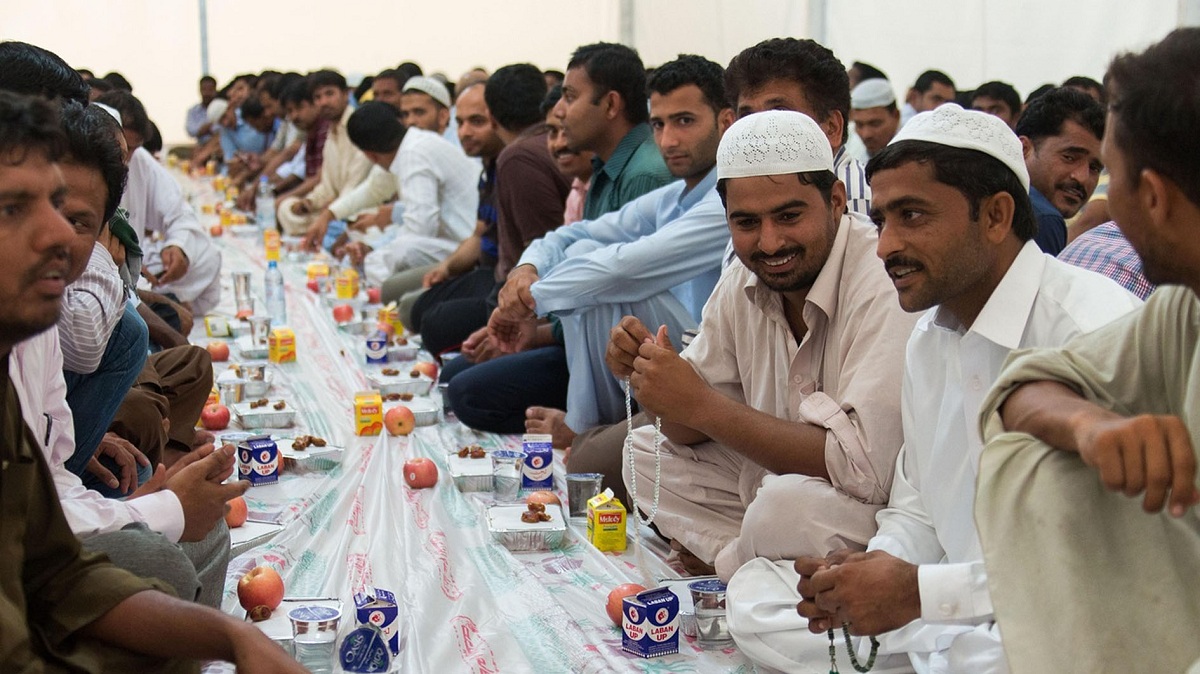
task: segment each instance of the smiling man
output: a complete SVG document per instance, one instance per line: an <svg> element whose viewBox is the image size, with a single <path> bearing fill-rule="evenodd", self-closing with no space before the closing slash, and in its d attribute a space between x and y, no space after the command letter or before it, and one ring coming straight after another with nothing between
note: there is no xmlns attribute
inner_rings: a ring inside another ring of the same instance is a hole
<svg viewBox="0 0 1200 674"><path fill-rule="evenodd" d="M1057 256L1066 245L1066 219L1074 217L1087 202L1096 187L1103 166L1100 156L1100 145L1104 132L1104 108L1088 95L1070 88L1058 88L1040 97L1031 103L1016 125L1016 134L1020 137L1031 184L1030 194L1038 226L1036 241L1044 252Z"/></svg>

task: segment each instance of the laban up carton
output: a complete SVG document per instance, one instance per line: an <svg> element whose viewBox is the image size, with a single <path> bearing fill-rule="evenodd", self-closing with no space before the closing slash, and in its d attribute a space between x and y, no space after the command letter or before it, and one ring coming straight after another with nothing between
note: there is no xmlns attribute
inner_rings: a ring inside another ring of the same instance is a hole
<svg viewBox="0 0 1200 674"><path fill-rule="evenodd" d="M552 436L547 434L523 434L522 449L526 454L522 469L522 483L521 488L527 491L553 490L553 459Z"/></svg>
<svg viewBox="0 0 1200 674"><path fill-rule="evenodd" d="M624 551L627 545L626 536L626 510L622 503L613 494L612 489L607 489L588 500L587 519L587 537L589 542L602 552L615 551Z"/></svg>
<svg viewBox="0 0 1200 674"><path fill-rule="evenodd" d="M649 658L679 653L679 599L669 587L659 587L623 599L622 626L622 650L644 658Z"/></svg>
<svg viewBox="0 0 1200 674"><path fill-rule="evenodd" d="M375 587L373 591L356 593L354 597L356 609L356 617L358 624L375 626L381 630L393 655L399 654L398 605L392 592Z"/></svg>
<svg viewBox="0 0 1200 674"><path fill-rule="evenodd" d="M275 483L279 480L280 455L276 444L269 435L255 435L247 438L237 446L240 479L249 481L252 486L256 486Z"/></svg>

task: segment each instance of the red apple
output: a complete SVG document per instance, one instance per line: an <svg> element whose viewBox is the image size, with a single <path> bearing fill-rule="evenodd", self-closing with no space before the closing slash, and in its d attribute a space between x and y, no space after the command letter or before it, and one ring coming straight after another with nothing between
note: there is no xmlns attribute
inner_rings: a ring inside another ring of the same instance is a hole
<svg viewBox="0 0 1200 674"><path fill-rule="evenodd" d="M204 428L211 431L222 430L226 428L230 420L230 410L225 406L218 403L206 405L201 412L200 421Z"/></svg>
<svg viewBox="0 0 1200 674"><path fill-rule="evenodd" d="M246 521L248 514L248 509L244 497L239 496L226 503L229 507L225 515L225 520L229 528L237 528L242 526Z"/></svg>
<svg viewBox="0 0 1200 674"><path fill-rule="evenodd" d="M376 325L376 329L385 333L388 337L389 341L395 336L395 328L391 323L384 321L379 321Z"/></svg>
<svg viewBox="0 0 1200 674"><path fill-rule="evenodd" d="M525 499L526 504L535 503L539 503L543 505L548 505L552 504L561 506L561 501L557 495L550 491L539 490L541 491L534 491L527 495Z"/></svg>
<svg viewBox="0 0 1200 674"><path fill-rule="evenodd" d="M623 599L629 596L635 595L646 590L641 584L629 583L620 585L613 589L609 594L607 599L606 610L609 617L617 627L622 627L623 603Z"/></svg>
<svg viewBox="0 0 1200 674"><path fill-rule="evenodd" d="M308 280L306 286L309 290L315 293L320 293L320 283L316 278Z"/></svg>
<svg viewBox="0 0 1200 674"><path fill-rule="evenodd" d="M355 310L350 304L340 304L333 307L332 311L334 319L337 323L348 323L354 318Z"/></svg>
<svg viewBox="0 0 1200 674"><path fill-rule="evenodd" d="M259 565L243 576L239 582L237 588L239 601L242 607L250 613L253 620L257 621L266 619L280 604L284 595L284 585L281 577L273 568Z"/></svg>
<svg viewBox="0 0 1200 674"><path fill-rule="evenodd" d="M369 304L377 304L381 303L381 288L375 287L370 287L366 289Z"/></svg>
<svg viewBox="0 0 1200 674"><path fill-rule="evenodd" d="M438 478L438 470L436 465L432 460L418 456L405 462L403 468L405 481L410 488L417 489L427 488L436 485Z"/></svg>
<svg viewBox="0 0 1200 674"><path fill-rule="evenodd" d="M209 231L212 237L218 237L222 236L223 232L223 227L219 224L215 224L210 227Z"/></svg>
<svg viewBox="0 0 1200 674"><path fill-rule="evenodd" d="M418 371L436 381L437 379L439 370L437 364L430 362L418 362L414 364L413 369Z"/></svg>
<svg viewBox="0 0 1200 674"><path fill-rule="evenodd" d="M209 341L206 347L211 357L214 362L224 362L228 360L230 355L230 348L226 342L219 340Z"/></svg>
<svg viewBox="0 0 1200 674"><path fill-rule="evenodd" d="M388 410L384 418L384 425L390 435L394 436L405 435L409 435L413 430L415 426L415 418L411 410L407 406L399 405Z"/></svg>

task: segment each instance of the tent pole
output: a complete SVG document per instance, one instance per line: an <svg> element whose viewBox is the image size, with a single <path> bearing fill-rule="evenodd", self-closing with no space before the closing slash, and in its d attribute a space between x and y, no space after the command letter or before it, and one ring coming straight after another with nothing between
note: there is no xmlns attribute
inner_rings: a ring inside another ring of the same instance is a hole
<svg viewBox="0 0 1200 674"><path fill-rule="evenodd" d="M621 0L620 5L619 30L619 42L631 48L636 48L635 41L635 23L634 0Z"/></svg>
<svg viewBox="0 0 1200 674"><path fill-rule="evenodd" d="M207 75L211 74L209 60L207 14L207 0L198 0L199 19L201 71L202 75Z"/></svg>
<svg viewBox="0 0 1200 674"><path fill-rule="evenodd" d="M827 0L808 0L807 4L808 8L808 33L812 40L823 45L827 45L828 38L827 29Z"/></svg>

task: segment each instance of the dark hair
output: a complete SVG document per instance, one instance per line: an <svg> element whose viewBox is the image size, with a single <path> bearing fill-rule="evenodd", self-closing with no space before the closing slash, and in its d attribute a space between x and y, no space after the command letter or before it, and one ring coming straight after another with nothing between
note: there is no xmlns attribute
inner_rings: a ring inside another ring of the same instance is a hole
<svg viewBox="0 0 1200 674"><path fill-rule="evenodd" d="M1200 28L1179 28L1140 54L1124 53L1114 58L1105 77L1110 110L1114 122L1111 137L1124 156L1126 172L1136 186L1143 169L1149 168L1175 184L1193 205L1200 205L1200 164L1196 159L1200 154L1200 139L1195 130L1200 114L1200 98L1195 94L1200 88Z"/></svg>
<svg viewBox="0 0 1200 674"><path fill-rule="evenodd" d="M122 130L110 114L95 105L83 105L70 101L62 104L59 114L60 124L66 138L66 152L63 160L98 170L102 175L107 191L103 217L103 222L107 222L114 214L119 204L126 185L128 170L123 159L123 154L117 136Z"/></svg>
<svg viewBox="0 0 1200 674"><path fill-rule="evenodd" d="M213 76L209 75L203 75L199 80L199 84L203 84L207 82L211 83L215 86L217 82Z"/></svg>
<svg viewBox="0 0 1200 674"><path fill-rule="evenodd" d="M404 85L409 78L409 75L397 69L388 69L381 72L375 76L373 81L383 79L388 79L396 82L398 90L402 90Z"/></svg>
<svg viewBox="0 0 1200 674"><path fill-rule="evenodd" d="M817 187L827 207L831 205L831 196L833 185L839 180L833 172L826 170L811 171L794 173L800 184ZM716 189L723 205L727 207L726 196L728 178L718 180Z"/></svg>
<svg viewBox="0 0 1200 674"><path fill-rule="evenodd" d="M870 79L889 79L883 71L872 65L859 61L852 62L851 68L859 70L860 76L860 82Z"/></svg>
<svg viewBox="0 0 1200 674"><path fill-rule="evenodd" d="M332 86L344 91L348 90L348 85L344 76L336 71L326 69L312 72L307 77L309 87L310 99L312 94L319 88L326 86Z"/></svg>
<svg viewBox="0 0 1200 674"><path fill-rule="evenodd" d="M278 101L282 101L284 91L295 84L304 82L304 76L298 73L290 72L278 76L270 87L268 93L270 97Z"/></svg>
<svg viewBox="0 0 1200 674"><path fill-rule="evenodd" d="M120 72L112 71L105 75L102 79L103 79L117 89L132 93L133 89L131 84Z"/></svg>
<svg viewBox="0 0 1200 674"><path fill-rule="evenodd" d="M66 143L56 109L41 97L22 95L0 89L0 161L14 160L11 165L22 163L30 151L41 152L49 161L57 161L65 151Z"/></svg>
<svg viewBox="0 0 1200 674"><path fill-rule="evenodd" d="M1057 88L1055 85L1047 83L1038 87L1028 94L1025 100L1025 105L1027 106L1047 93Z"/></svg>
<svg viewBox="0 0 1200 674"><path fill-rule="evenodd" d="M842 143L848 139L850 100L849 79L846 70L830 49L810 39L773 38L764 41L743 51L732 59L725 72L725 84L726 94L732 106L736 108L738 99L743 91L756 89L773 80L779 79L797 82L802 88L807 102L813 109L819 123L829 118L833 112L840 112L843 120Z"/></svg>
<svg viewBox="0 0 1200 674"><path fill-rule="evenodd" d="M103 79L99 78L94 78L88 81L88 84L92 92L98 92L101 94L116 90L110 83Z"/></svg>
<svg viewBox="0 0 1200 674"><path fill-rule="evenodd" d="M361 105L352 113L347 122L347 133L352 143L362 151L385 153L396 151L405 135L405 128L400 121L395 108L385 102L371 101Z"/></svg>
<svg viewBox="0 0 1200 674"><path fill-rule="evenodd" d="M254 96L249 96L243 103L240 108L243 120L256 119L262 117L265 113L264 107L259 99Z"/></svg>
<svg viewBox="0 0 1200 674"><path fill-rule="evenodd" d="M543 71L543 76L549 76L555 78L560 86L565 78L565 74L561 71L552 69L548 69Z"/></svg>
<svg viewBox="0 0 1200 674"><path fill-rule="evenodd" d="M59 56L42 48L27 43L15 41L0 42L0 90L52 99L63 98L86 104L89 99L89 87L82 77Z"/></svg>
<svg viewBox="0 0 1200 674"><path fill-rule="evenodd" d="M311 102L312 100L307 80L303 78L293 82L284 88L281 93L279 99L281 105L286 105L290 103L299 104L306 101Z"/></svg>
<svg viewBox="0 0 1200 674"><path fill-rule="evenodd" d="M1005 191L1015 200L1012 229L1021 241L1028 241L1036 235L1037 227L1028 192L1012 169L994 157L980 151L953 147L923 140L903 140L890 144L870 159L864 172L869 183L877 172L898 168L903 165L912 162L931 166L936 180L959 191L968 200L970 219L979 219L982 199Z"/></svg>
<svg viewBox="0 0 1200 674"><path fill-rule="evenodd" d="M1070 119L1092 133L1099 139L1104 137L1105 112L1103 107L1088 95L1080 91L1066 87L1059 87L1045 94L1032 102L1021 116L1014 130L1017 135L1028 137L1036 146L1042 139L1060 134L1064 123Z"/></svg>
<svg viewBox="0 0 1200 674"><path fill-rule="evenodd" d="M936 82L956 90L956 86L953 80L943 72L936 70L928 70L919 75L912 88L922 93L928 92Z"/></svg>
<svg viewBox="0 0 1200 674"><path fill-rule="evenodd" d="M153 120L148 120L149 127L148 132L144 139L142 147L148 152L152 154L157 154L162 150L164 143L160 132Z"/></svg>
<svg viewBox="0 0 1200 674"><path fill-rule="evenodd" d="M1102 92L1104 87L1101 83L1089 77L1077 75L1070 77L1063 82L1061 86L1066 87L1075 87L1098 90Z"/></svg>
<svg viewBox="0 0 1200 674"><path fill-rule="evenodd" d="M1020 114L1022 106L1019 94L1012 85L998 81L991 81L981 85L972 93L971 102L980 97L987 97L1004 102L1010 109L1014 116Z"/></svg>
<svg viewBox="0 0 1200 674"><path fill-rule="evenodd" d="M561 98L562 94L562 85L556 85L548 91L545 97L539 106L542 117L545 118L558 102Z"/></svg>
<svg viewBox="0 0 1200 674"><path fill-rule="evenodd" d="M424 74L422 68L417 64L409 60L398 65L395 70L399 71L403 76L404 83L413 76L420 76Z"/></svg>
<svg viewBox="0 0 1200 674"><path fill-rule="evenodd" d="M76 68L76 70L81 77L86 81L95 78L94 72L87 68Z"/></svg>
<svg viewBox="0 0 1200 674"><path fill-rule="evenodd" d="M717 113L730 106L725 95L724 76L724 69L718 64L700 56L680 54L676 59L660 66L648 77L647 86L649 92L666 95L685 85L694 85L700 89L710 107Z"/></svg>
<svg viewBox="0 0 1200 674"><path fill-rule="evenodd" d="M529 64L515 64L501 67L490 76L485 86L484 95L485 101L492 116L500 126L509 131L520 131L544 120L544 114L539 114L540 106L546 95L545 78L539 69Z"/></svg>
<svg viewBox="0 0 1200 674"><path fill-rule="evenodd" d="M375 77L370 75L363 77L358 86L354 88L354 93L356 100L361 100L364 95L370 90Z"/></svg>
<svg viewBox="0 0 1200 674"><path fill-rule="evenodd" d="M567 70L582 67L596 88L593 103L597 103L608 91L615 91L623 101L626 120L632 125L648 121L645 70L642 60L636 51L624 45L602 42L579 47L572 55Z"/></svg>
<svg viewBox="0 0 1200 674"><path fill-rule="evenodd" d="M123 126L142 135L144 140L150 137L150 122L142 103L131 93L119 90L114 90L99 97L96 101L114 107L121 115Z"/></svg>

